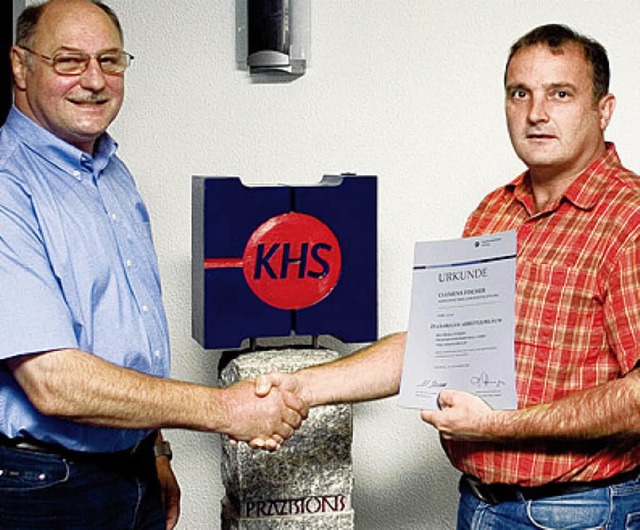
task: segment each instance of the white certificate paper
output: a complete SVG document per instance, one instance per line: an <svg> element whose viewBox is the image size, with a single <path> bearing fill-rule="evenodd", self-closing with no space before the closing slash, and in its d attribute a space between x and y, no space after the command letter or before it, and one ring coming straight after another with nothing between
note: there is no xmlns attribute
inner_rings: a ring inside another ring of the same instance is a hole
<svg viewBox="0 0 640 530"><path fill-rule="evenodd" d="M482 398L494 409L517 409L515 382L514 327L515 291L516 237L515 231L511 231L472 238L416 243L410 315L400 392L398 404L404 407L434 410L438 408L437 397L444 388L470 392Z"/></svg>

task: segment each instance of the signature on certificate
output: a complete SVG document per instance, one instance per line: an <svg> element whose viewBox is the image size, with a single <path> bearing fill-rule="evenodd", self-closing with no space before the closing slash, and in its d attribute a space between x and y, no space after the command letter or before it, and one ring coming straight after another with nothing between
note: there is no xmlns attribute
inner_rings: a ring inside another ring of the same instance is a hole
<svg viewBox="0 0 640 530"><path fill-rule="evenodd" d="M470 382L473 386L480 388L494 387L499 388L506 384L503 380L499 379L492 379L487 373L483 371L479 375L471 377Z"/></svg>
<svg viewBox="0 0 640 530"><path fill-rule="evenodd" d="M447 386L447 382L441 382L437 380L428 379L424 379L418 386L418 388L443 388Z"/></svg>

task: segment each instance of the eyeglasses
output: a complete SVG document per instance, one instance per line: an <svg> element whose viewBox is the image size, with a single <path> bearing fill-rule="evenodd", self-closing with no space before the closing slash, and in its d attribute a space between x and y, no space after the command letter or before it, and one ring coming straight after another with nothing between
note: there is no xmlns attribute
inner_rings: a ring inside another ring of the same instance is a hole
<svg viewBox="0 0 640 530"><path fill-rule="evenodd" d="M90 54L80 51L60 51L51 57L41 54L21 45L20 48L42 59L50 64L57 73L64 76L79 75L86 71L91 59L95 58L104 74L113 75L117 75L124 72L134 58L134 56L124 51L109 51L98 54Z"/></svg>

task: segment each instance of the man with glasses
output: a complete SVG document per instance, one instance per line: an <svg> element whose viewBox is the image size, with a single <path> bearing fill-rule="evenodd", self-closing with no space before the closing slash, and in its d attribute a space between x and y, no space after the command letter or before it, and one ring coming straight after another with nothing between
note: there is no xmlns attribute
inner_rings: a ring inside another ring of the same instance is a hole
<svg viewBox="0 0 640 530"><path fill-rule="evenodd" d="M18 19L16 45L11 49L15 104L0 134L0 419L0 527L14 529L173 529L179 515L179 490L169 463L171 452L158 429L165 427L224 433L238 440L258 439L269 448L275 448L297 428L307 412L300 399L283 388L266 399L256 397L249 382L220 389L169 380L169 340L148 213L123 162L116 155L116 142L105 132L120 110L124 91L124 73L133 57L123 50L123 34L115 13L101 2L85 0L53 0L27 8Z"/></svg>

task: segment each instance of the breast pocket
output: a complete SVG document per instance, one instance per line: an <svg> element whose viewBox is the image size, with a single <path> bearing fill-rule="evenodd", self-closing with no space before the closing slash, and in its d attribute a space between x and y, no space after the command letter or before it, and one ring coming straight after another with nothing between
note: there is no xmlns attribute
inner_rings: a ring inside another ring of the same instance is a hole
<svg viewBox="0 0 640 530"><path fill-rule="evenodd" d="M518 300L516 310L517 316L516 331L517 339L524 343L551 350L559 355L569 352L573 355L589 355L589 351L598 351L606 343L602 297L598 291L594 276L587 271L575 268L527 262L520 266L517 284Z"/></svg>

